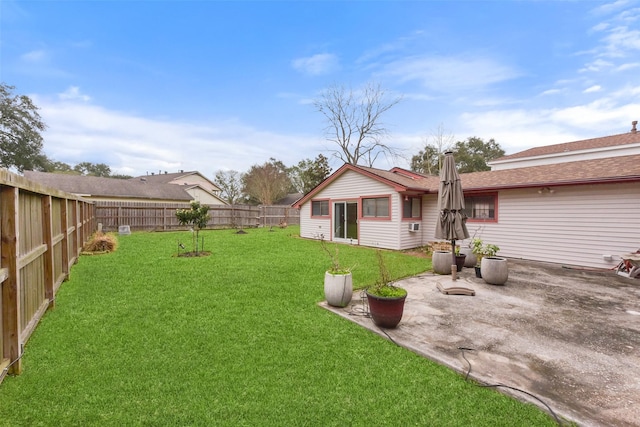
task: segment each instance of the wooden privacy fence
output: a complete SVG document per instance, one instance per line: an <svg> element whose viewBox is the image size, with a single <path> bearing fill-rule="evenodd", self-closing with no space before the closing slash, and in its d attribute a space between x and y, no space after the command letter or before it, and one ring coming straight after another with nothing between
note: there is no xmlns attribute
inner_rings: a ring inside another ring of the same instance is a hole
<svg viewBox="0 0 640 427"><path fill-rule="evenodd" d="M94 204L74 195L43 187L5 170L0 170L0 233L1 237L0 254L1 261L0 280L0 383L7 373L18 374L22 371L21 360L23 348L45 311L54 306L55 296L62 282L66 279L84 244L96 229Z"/></svg>
<svg viewBox="0 0 640 427"><path fill-rule="evenodd" d="M190 208L189 203L156 203L113 201L96 201L96 222L102 224L103 231L117 231L120 226L128 225L132 231L164 231L186 229L178 223L175 213L177 209ZM259 206L241 205L225 206L211 205L209 213L211 217L206 228L248 228L277 226L283 223L299 225L299 211L289 206Z"/></svg>

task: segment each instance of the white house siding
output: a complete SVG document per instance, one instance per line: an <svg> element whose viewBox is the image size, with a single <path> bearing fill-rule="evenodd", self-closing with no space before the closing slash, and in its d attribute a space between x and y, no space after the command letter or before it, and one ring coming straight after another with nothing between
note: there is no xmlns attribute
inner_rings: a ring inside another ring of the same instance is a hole
<svg viewBox="0 0 640 427"><path fill-rule="evenodd" d="M609 184L555 187L553 193L546 192L539 194L537 188L501 191L498 196L498 222L485 224L469 222L468 227L471 235L475 233L486 243L498 244L502 256L579 266L603 268L613 268L620 260L618 255L638 250L640 246L640 183L625 184ZM602 255L612 255L614 260L606 261Z"/></svg>
<svg viewBox="0 0 640 427"><path fill-rule="evenodd" d="M300 207L300 237L316 239L320 238L320 235L324 235L324 239L328 239L331 234L331 223L330 219L321 219L311 218L311 203L309 201Z"/></svg>
<svg viewBox="0 0 640 427"><path fill-rule="evenodd" d="M398 234L401 218L399 202L400 198L393 188L379 181L347 169L340 177L316 194L312 200L325 199L330 201L330 213L333 214L333 202L340 201L360 201L360 197L373 196L391 196L391 221L359 219L358 228L359 239L357 243L361 245L393 249L400 249L400 240ZM331 232L331 221L327 219L312 219L310 215L311 199L301 206L300 216L301 228L300 233L303 238L317 238L319 230L325 230L325 236Z"/></svg>
<svg viewBox="0 0 640 427"><path fill-rule="evenodd" d="M437 205L434 201L433 207L429 201L431 199L436 200L434 196L426 196L422 198L422 220L407 220L401 221L399 228L400 245L398 249L409 249L424 246L430 241L433 241L434 228L427 226L430 217L434 215L433 211L437 210ZM415 232L409 231L409 224L414 222L420 223L419 231ZM402 197L400 194L398 203L402 206Z"/></svg>
<svg viewBox="0 0 640 427"><path fill-rule="evenodd" d="M564 163L568 162L589 160L624 156L628 156L640 154L640 144L628 144L622 145L557 153L537 156L511 159L501 161L489 162L492 171L502 170L535 166Z"/></svg>

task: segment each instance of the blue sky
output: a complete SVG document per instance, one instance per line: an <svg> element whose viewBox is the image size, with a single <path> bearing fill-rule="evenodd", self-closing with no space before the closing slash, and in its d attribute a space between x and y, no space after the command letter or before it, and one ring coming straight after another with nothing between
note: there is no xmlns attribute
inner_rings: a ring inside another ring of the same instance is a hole
<svg viewBox="0 0 640 427"><path fill-rule="evenodd" d="M335 84L357 89L367 82L377 82L392 95L403 99L382 118L390 133L387 143L403 151L405 158L376 163L376 167L409 166L409 159L441 130L460 141L472 136L496 140L509 154L537 146L628 132L632 121L640 119L640 0L631 1L153 1L25 1L3 0L0 4L0 79L33 99L49 129L44 134L44 151L50 158L73 165L83 161L108 164L114 173L137 175L160 171L197 170L212 179L215 171L232 169L242 172L273 157L289 166L327 151L331 146L324 138L325 121L312 105L323 89Z"/></svg>

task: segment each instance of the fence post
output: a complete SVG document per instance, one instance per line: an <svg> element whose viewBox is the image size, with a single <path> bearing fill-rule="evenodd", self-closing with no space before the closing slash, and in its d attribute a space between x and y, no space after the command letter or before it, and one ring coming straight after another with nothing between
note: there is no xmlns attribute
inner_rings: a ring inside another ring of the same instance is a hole
<svg viewBox="0 0 640 427"><path fill-rule="evenodd" d="M21 315L19 306L21 298L20 294L18 261L19 247L19 189L14 187L3 187L0 191L0 207L1 261L2 267L7 269L7 278L2 284L2 310L3 356L10 360L11 364L8 373L13 374L20 374L22 370L21 358L22 350L20 341Z"/></svg>
<svg viewBox="0 0 640 427"><path fill-rule="evenodd" d="M44 267L44 282L45 296L49 301L48 308L54 308L55 303L54 292L55 279L54 275L54 261L53 238L52 197L51 195L44 195L42 198L43 222L43 234L44 242L47 247L46 253L43 255Z"/></svg>

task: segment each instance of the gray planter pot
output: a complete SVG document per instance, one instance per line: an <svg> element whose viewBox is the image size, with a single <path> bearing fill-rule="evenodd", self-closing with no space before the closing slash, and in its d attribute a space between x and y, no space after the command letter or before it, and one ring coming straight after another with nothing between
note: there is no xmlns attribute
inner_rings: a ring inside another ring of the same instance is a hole
<svg viewBox="0 0 640 427"><path fill-rule="evenodd" d="M461 247L460 250L460 254L465 254L466 256L464 267L473 267L475 266L477 262L477 258L475 254L473 254L472 249L467 247Z"/></svg>
<svg viewBox="0 0 640 427"><path fill-rule="evenodd" d="M332 274L327 271L325 274L324 287L325 299L329 305L337 307L344 307L348 305L352 298L353 289L352 280L352 273L344 274Z"/></svg>
<svg viewBox="0 0 640 427"><path fill-rule="evenodd" d="M451 274L452 257L452 253L449 251L434 251L432 255L432 268L434 273L443 275L447 274Z"/></svg>
<svg viewBox="0 0 640 427"><path fill-rule="evenodd" d="M496 257L483 257L481 263L481 270L482 278L487 284L501 285L505 284L508 279L508 266L507 259Z"/></svg>

